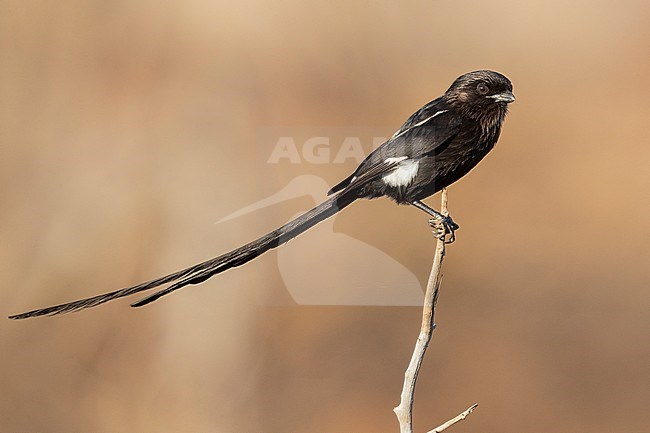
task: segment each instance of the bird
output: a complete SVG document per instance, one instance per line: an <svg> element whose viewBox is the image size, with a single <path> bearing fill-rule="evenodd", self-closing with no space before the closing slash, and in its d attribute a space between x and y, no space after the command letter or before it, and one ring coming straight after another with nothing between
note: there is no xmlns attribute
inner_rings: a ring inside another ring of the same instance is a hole
<svg viewBox="0 0 650 433"><path fill-rule="evenodd" d="M326 220L313 229L308 237L300 237L292 241L292 248L282 248L278 250L277 257L278 270L287 291L295 303L302 305L368 305L413 306L422 305L424 292L420 281L408 268L380 249L346 234L334 232L335 217ZM217 223L223 223L297 197L309 196L316 203L322 201L329 187L324 178L311 174L304 174L294 178L278 192L253 204L244 207L220 219ZM302 251L318 245L319 256L327 258L327 266L313 267L314 258ZM350 272L349 262L354 260L354 272Z"/></svg>
<svg viewBox="0 0 650 433"><path fill-rule="evenodd" d="M510 103L515 101L512 83L504 74L489 70L477 70L462 75L455 79L445 93L414 112L389 139L368 155L350 175L331 189L326 200L298 217L257 239L222 255L170 274L133 286L87 298L9 316L10 319L22 319L73 312L102 304L109 301L170 284L131 304L132 307L140 307L189 285L195 285L229 269L243 265L270 250L280 246L360 199L388 198L400 205L410 205L428 214L436 237L452 243L459 225L448 215L444 215L421 201L459 180L477 165L496 146Z"/></svg>

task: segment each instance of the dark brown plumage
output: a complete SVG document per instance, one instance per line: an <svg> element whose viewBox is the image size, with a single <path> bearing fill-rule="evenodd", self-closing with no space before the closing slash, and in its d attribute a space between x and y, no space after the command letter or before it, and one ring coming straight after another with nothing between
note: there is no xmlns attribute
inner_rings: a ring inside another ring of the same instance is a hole
<svg viewBox="0 0 650 433"><path fill-rule="evenodd" d="M385 143L368 156L350 177L333 188L330 192L342 190L353 177L361 178L368 171L381 164L388 158L408 156L408 161L418 161L417 173L408 183L393 186L384 182L380 176L360 187L360 196L364 198L387 196L401 204L410 204L415 200L422 200L456 181L469 172L496 145L501 127L507 113L507 104L513 101L512 85L506 77L496 72L483 70L469 73L459 77L443 95L427 104L411 116L389 141ZM484 95L478 91L479 85L488 87ZM498 101L494 95L503 95Z"/></svg>
<svg viewBox="0 0 650 433"><path fill-rule="evenodd" d="M514 101L511 82L503 75L492 71L482 70L465 74L455 80L445 94L427 104L411 116L391 138L368 156L350 176L332 189L330 198L318 206L270 233L233 251L183 270L142 284L89 298L11 316L11 320L76 311L119 298L171 283L168 287L132 304L132 306L142 306L187 285L200 283L211 277L228 269L242 265L271 249L283 244L344 208L359 198L389 197L398 203L413 205L426 212L445 227L439 235L451 234L459 226L420 201L458 180L476 166L495 145L499 137L501 127L507 113L507 105Z"/></svg>

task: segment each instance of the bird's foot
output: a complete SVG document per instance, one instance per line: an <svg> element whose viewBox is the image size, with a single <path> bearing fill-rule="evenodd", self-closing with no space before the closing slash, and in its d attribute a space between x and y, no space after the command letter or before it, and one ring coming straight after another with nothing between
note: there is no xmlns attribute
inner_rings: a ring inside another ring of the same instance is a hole
<svg viewBox="0 0 650 433"><path fill-rule="evenodd" d="M459 225L453 221L453 220L450 216L446 216L441 218L432 218L429 220L429 224L432 229L434 229L434 236L438 239L443 240L446 244L450 244L454 242L456 238L455 231L459 229Z"/></svg>

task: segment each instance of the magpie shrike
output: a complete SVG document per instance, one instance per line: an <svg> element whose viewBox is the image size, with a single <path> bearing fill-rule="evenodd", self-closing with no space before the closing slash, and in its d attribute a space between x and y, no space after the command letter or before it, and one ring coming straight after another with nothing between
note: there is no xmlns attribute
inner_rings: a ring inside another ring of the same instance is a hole
<svg viewBox="0 0 650 433"><path fill-rule="evenodd" d="M477 165L496 144L510 103L515 100L510 80L500 73L487 70L478 70L458 77L443 95L425 105L411 116L393 136L369 155L350 176L331 189L329 199L302 215L260 238L222 255L188 268L135 286L80 300L10 316L11 320L70 312L98 305L111 300L127 296L170 283L167 287L130 305L136 307L143 306L187 285L200 283L215 275L234 267L240 266L266 252L283 244L361 198L387 197L399 204L413 205L432 216L431 225L436 227L438 236L453 242L454 232L458 227L451 218L444 216L421 201L461 178Z"/></svg>

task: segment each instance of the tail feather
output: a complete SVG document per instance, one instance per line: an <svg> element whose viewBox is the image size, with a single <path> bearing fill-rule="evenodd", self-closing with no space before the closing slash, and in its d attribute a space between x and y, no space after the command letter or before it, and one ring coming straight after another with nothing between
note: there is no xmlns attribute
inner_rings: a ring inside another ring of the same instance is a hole
<svg viewBox="0 0 650 433"><path fill-rule="evenodd" d="M131 304L132 308L146 305L174 291L191 284L197 284L231 268L240 266L264 253L285 243L327 218L333 215L354 201L356 196L348 194L342 194L331 198L304 214L281 227L254 241L228 253L206 267L181 278L180 280L168 287Z"/></svg>
<svg viewBox="0 0 650 433"><path fill-rule="evenodd" d="M62 314L96 306L115 299L121 298L170 283L175 283L168 287L138 301L130 305L134 307L143 306L185 286L202 282L215 275L228 269L242 265L264 253L285 243L322 221L333 215L356 200L358 196L352 191L342 191L309 211L275 230L256 240L225 254L171 274L134 286L80 300L9 316L10 319L22 319L41 316Z"/></svg>

